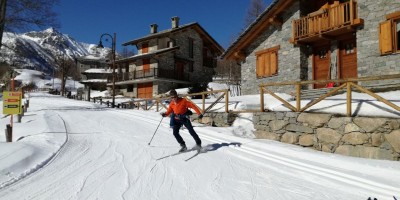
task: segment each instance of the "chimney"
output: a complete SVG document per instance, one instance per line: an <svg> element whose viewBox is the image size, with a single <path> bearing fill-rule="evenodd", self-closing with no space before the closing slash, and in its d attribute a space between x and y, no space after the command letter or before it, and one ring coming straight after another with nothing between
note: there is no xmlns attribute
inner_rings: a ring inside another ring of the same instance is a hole
<svg viewBox="0 0 400 200"><path fill-rule="evenodd" d="M152 34L157 33L157 29L158 25L156 24L151 24L150 26L151 28L150 33Z"/></svg>
<svg viewBox="0 0 400 200"><path fill-rule="evenodd" d="M172 29L180 27L179 26L179 19L181 19L177 16L171 18Z"/></svg>

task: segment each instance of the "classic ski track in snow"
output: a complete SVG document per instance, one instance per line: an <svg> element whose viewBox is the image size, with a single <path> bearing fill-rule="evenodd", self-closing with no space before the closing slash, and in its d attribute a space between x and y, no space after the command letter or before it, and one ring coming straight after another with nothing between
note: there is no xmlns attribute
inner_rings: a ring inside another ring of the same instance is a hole
<svg viewBox="0 0 400 200"><path fill-rule="evenodd" d="M379 191L381 195L390 194L395 194L399 192L399 188L374 182L363 178L354 176L343 172L333 170L328 167L324 168L302 162L296 158L291 157L290 159L275 154L269 153L267 147L261 151L250 147L248 147L252 145L243 145L239 148L231 147L229 148L264 159L284 165L290 167L298 169L303 171L339 181L345 183L350 184L354 186L363 188L367 190ZM220 143L227 142L226 139L222 139L215 136L210 136L210 134L205 133L201 131L198 131L199 136L209 141Z"/></svg>
<svg viewBox="0 0 400 200"><path fill-rule="evenodd" d="M332 169L328 166L325 168L318 167L317 165L308 164L303 162L297 158L286 158L278 155L274 152L268 152L268 149L263 149L263 151L258 150L254 148L248 147L252 145L243 145L239 148L228 146L232 149L270 161L281 164L285 166L293 168L309 173L313 174L345 183L357 187L363 188L366 190L372 190L378 192L382 195L391 194L396 194L399 190L398 188L388 185L381 184L364 178L355 176L344 172L336 171ZM227 143L226 138L220 138L206 133L202 131L197 131L201 138L212 142L221 143ZM121 113L131 115L138 118L145 118L146 116L140 114L134 113L135 114L121 112ZM143 120L150 123L156 124L159 123L155 120ZM184 131L187 133L187 130Z"/></svg>

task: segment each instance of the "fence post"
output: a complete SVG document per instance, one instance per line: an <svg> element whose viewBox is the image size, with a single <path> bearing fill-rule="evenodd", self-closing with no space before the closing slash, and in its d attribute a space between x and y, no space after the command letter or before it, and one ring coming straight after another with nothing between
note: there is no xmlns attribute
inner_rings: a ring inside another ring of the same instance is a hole
<svg viewBox="0 0 400 200"><path fill-rule="evenodd" d="M204 113L205 107L205 95L203 92L202 97L202 109Z"/></svg>
<svg viewBox="0 0 400 200"><path fill-rule="evenodd" d="M347 87L347 117L351 117L352 109L351 103L352 95L351 87L352 83L350 82L345 83L348 85L346 85Z"/></svg>
<svg viewBox="0 0 400 200"><path fill-rule="evenodd" d="M229 94L228 96L229 90L227 90L223 93L225 93L225 112L228 113L229 112L228 108L229 100Z"/></svg>
<svg viewBox="0 0 400 200"><path fill-rule="evenodd" d="M6 136L6 142L12 142L12 128L10 124L8 124L7 123L5 132Z"/></svg>
<svg viewBox="0 0 400 200"><path fill-rule="evenodd" d="M297 85L296 83L296 104L297 112L300 112L301 106L301 100L300 102L301 98L300 100L301 96L301 91L300 93L301 89L301 86L299 82Z"/></svg>

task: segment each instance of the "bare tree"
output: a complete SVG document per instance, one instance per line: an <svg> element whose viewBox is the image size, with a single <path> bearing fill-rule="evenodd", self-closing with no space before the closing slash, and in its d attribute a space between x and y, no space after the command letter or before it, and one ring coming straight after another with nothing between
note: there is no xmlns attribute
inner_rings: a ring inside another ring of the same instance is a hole
<svg viewBox="0 0 400 200"><path fill-rule="evenodd" d="M215 69L214 81L227 84L230 87L232 96L235 96L240 95L241 73L241 68L239 64L235 61L231 60L218 60L217 66Z"/></svg>
<svg viewBox="0 0 400 200"><path fill-rule="evenodd" d="M25 31L31 29L32 27L41 28L46 28L46 26L51 26L57 28L60 26L56 20L57 15L52 9L57 3L58 5L59 0L0 0L0 41L2 40L2 36L4 31L14 32L21 31ZM1 47L1 41L0 43L0 49Z"/></svg>
<svg viewBox="0 0 400 200"><path fill-rule="evenodd" d="M61 86L60 91L61 89L61 95L64 96L66 91L65 90L66 80L67 82L68 77L72 77L74 78L79 76L77 70L77 64L74 59L69 58L63 54L64 55L58 55L56 58L55 62L58 68L58 76L61 80Z"/></svg>
<svg viewBox="0 0 400 200"><path fill-rule="evenodd" d="M134 51L130 50L125 46L124 46L122 50L121 56L122 58L126 58L134 55Z"/></svg>
<svg viewBox="0 0 400 200"><path fill-rule="evenodd" d="M262 14L266 7L266 5L264 2L264 0L251 0L249 8L248 7L247 13L245 19L244 26L243 30L245 30L250 24L254 22L257 17L261 14Z"/></svg>

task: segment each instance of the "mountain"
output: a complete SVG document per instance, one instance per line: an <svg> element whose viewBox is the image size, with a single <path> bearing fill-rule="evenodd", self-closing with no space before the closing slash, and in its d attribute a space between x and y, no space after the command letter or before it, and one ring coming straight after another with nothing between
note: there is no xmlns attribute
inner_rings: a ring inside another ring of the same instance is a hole
<svg viewBox="0 0 400 200"><path fill-rule="evenodd" d="M3 45L0 50L0 62L6 62L15 68L30 69L41 71L50 75L56 67L55 62L56 58L63 55L71 59L92 54L98 54L102 56L106 55L110 48L97 49L95 44L88 44L77 41L68 35L60 33L60 32L53 28L49 28L43 31L35 31L19 34L5 32L3 36Z"/></svg>

